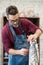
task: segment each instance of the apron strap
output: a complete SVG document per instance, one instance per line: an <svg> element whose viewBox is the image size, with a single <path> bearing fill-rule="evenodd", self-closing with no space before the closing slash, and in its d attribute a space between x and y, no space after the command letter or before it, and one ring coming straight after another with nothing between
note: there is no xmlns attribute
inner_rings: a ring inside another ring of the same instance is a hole
<svg viewBox="0 0 43 65"><path fill-rule="evenodd" d="M15 41L16 38L16 34L14 30L12 25L9 24L10 30L11 31Z"/></svg>
<svg viewBox="0 0 43 65"><path fill-rule="evenodd" d="M21 22L18 22L19 27L23 35L24 33L25 35L25 33L22 26Z"/></svg>

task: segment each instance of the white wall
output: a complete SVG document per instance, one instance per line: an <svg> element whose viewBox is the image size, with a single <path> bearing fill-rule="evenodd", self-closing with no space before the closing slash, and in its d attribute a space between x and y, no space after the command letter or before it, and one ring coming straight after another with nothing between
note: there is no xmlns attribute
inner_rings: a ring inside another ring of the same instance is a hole
<svg viewBox="0 0 43 65"><path fill-rule="evenodd" d="M2 23L2 15L5 10L7 6L12 5L16 5L18 8L19 12L23 11L26 12L26 10L31 8L32 9L33 9L36 14L37 12L40 18L40 28L42 28L43 30L43 0L0 0L0 65L2 65L2 53L3 51L2 50L3 48L1 40L1 35ZM43 57L43 33L40 37L40 65L43 65L43 59L42 61Z"/></svg>

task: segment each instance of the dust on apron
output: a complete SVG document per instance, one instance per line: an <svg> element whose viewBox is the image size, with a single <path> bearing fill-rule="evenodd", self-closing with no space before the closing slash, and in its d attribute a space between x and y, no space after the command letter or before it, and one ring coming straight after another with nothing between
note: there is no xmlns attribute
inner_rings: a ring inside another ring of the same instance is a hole
<svg viewBox="0 0 43 65"><path fill-rule="evenodd" d="M26 35L25 33L20 34L22 35L16 35L15 31L13 29L12 25L10 25L10 29L14 38L14 49L18 49L16 50L20 49L25 48L29 50L29 43L27 42ZM29 53L25 56L19 54L13 55L9 55L9 60L8 65L28 65L29 63ZM23 32L23 30L21 31Z"/></svg>

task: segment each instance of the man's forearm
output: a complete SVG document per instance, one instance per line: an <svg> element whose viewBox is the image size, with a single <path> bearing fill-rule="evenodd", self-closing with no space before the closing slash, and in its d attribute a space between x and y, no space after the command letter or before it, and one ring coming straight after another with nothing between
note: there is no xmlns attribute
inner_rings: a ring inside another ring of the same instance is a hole
<svg viewBox="0 0 43 65"><path fill-rule="evenodd" d="M8 53L14 55L19 54L19 51L21 50L9 49Z"/></svg>
<svg viewBox="0 0 43 65"><path fill-rule="evenodd" d="M37 29L34 35L38 38L41 34L43 32L39 29Z"/></svg>

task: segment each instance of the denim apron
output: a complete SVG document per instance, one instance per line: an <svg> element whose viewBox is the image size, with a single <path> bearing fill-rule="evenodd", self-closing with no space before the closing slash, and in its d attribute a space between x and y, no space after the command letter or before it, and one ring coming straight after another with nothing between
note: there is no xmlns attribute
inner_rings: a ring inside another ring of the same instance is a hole
<svg viewBox="0 0 43 65"><path fill-rule="evenodd" d="M12 26L10 26L10 29L13 35L14 39L14 49L17 50L15 49L19 50L23 48L30 50L29 49L29 43L28 43L26 38L26 34L24 33L20 35L16 35L15 31L14 31ZM29 52L28 54L24 56L19 54L13 55L9 55L9 58L8 65L29 65Z"/></svg>

